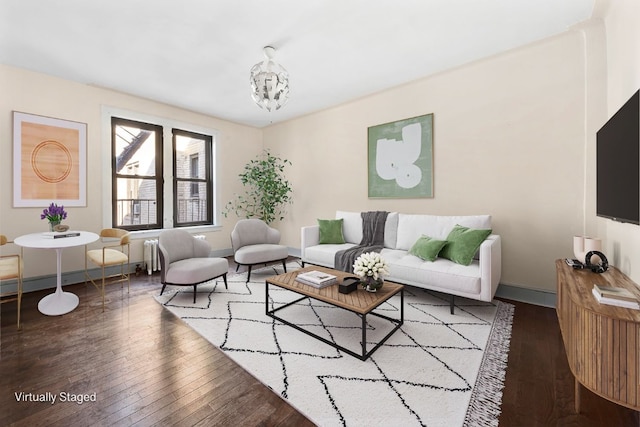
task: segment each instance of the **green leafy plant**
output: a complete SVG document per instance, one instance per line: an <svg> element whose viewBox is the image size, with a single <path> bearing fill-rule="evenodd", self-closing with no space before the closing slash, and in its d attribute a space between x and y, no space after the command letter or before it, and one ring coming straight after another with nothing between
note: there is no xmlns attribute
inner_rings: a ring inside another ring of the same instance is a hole
<svg viewBox="0 0 640 427"><path fill-rule="evenodd" d="M236 194L234 200L228 202L222 213L226 217L233 212L239 217L262 219L268 224L277 219L283 220L286 206L292 202L291 194L292 188L290 184L284 177L284 170L286 165L291 165L290 161L272 155L269 150L264 150L262 154L245 165L243 173L239 174L241 182L246 190L245 194Z"/></svg>

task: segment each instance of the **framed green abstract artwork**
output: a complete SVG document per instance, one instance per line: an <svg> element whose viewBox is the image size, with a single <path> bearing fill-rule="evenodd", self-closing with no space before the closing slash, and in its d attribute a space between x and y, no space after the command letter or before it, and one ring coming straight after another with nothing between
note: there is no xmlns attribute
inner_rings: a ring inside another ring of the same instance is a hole
<svg viewBox="0 0 640 427"><path fill-rule="evenodd" d="M373 198L426 198L433 197L433 114L421 116L374 126L368 128L368 197Z"/></svg>

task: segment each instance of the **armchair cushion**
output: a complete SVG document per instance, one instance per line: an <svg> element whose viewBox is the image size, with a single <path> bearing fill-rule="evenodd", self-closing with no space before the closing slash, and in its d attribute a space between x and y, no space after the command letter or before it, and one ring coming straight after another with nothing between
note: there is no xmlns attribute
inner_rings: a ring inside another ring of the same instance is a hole
<svg viewBox="0 0 640 427"><path fill-rule="evenodd" d="M228 260L221 258L190 258L172 262L165 276L165 282L171 284L190 285L204 282L228 272Z"/></svg>
<svg viewBox="0 0 640 427"><path fill-rule="evenodd" d="M234 256L234 260L238 263L244 265L258 264L285 259L288 257L288 248L282 245L266 244L258 244L254 245L243 247L237 251Z"/></svg>
<svg viewBox="0 0 640 427"><path fill-rule="evenodd" d="M90 260L97 265L101 265L108 266L122 264L128 262L127 254L115 249L105 248L103 249L95 249L87 251L87 255Z"/></svg>

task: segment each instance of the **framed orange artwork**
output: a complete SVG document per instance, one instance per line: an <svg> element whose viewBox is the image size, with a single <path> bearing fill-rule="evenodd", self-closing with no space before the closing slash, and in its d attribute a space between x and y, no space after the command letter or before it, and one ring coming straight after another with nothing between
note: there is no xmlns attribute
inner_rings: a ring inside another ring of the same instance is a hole
<svg viewBox="0 0 640 427"><path fill-rule="evenodd" d="M86 206L87 124L18 112L13 112L13 137L14 141L13 164L14 178L13 207L46 207L52 202L66 206Z"/></svg>

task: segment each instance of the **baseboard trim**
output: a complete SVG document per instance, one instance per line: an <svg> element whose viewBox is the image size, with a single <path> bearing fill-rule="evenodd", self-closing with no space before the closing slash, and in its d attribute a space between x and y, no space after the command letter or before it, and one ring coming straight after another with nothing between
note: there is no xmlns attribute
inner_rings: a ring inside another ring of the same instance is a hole
<svg viewBox="0 0 640 427"><path fill-rule="evenodd" d="M555 292L526 288L519 286L504 284L499 284L495 297L502 298L546 307L555 308L556 304L556 296ZM56 285L56 274L27 278L23 280L23 292L33 292L48 289L55 289ZM63 286L71 284L81 283L85 281L84 270L79 271L64 272L61 277ZM15 293L17 289L17 283L14 279L0 282L0 293ZM233 251L230 247L225 249L215 250L211 251L211 256L218 257L226 257L233 256ZM300 258L301 254L300 249L289 247L288 250L290 256ZM92 277L100 277L101 272L100 269L93 269L89 271ZM119 267L113 267L107 274L115 274L119 271ZM136 262L131 262L131 274L135 273ZM141 274L147 274L146 268ZM144 264L144 262L138 262L138 264Z"/></svg>
<svg viewBox="0 0 640 427"><path fill-rule="evenodd" d="M554 308L556 307L556 293L554 292L525 288L519 286L504 284L500 284L495 295L497 297L531 304L545 307Z"/></svg>
<svg viewBox="0 0 640 427"><path fill-rule="evenodd" d="M56 274L37 276L23 279L23 293L32 292L56 288ZM63 272L61 276L62 286L73 284L84 283L85 279L84 270L77 271ZM0 293L5 294L17 293L17 280L3 280L0 284ZM232 248L226 248L224 249L214 250L210 253L212 257L224 257L233 256L233 252ZM130 266L131 274L134 274L136 265L140 265L142 269L141 274L148 275L147 271L144 267L144 261L131 261ZM97 278L101 277L101 270L98 268L89 270L89 273L92 277ZM118 266L107 269L107 275L116 274L120 271ZM289 248L289 253L293 256L297 256L293 248Z"/></svg>
<svg viewBox="0 0 640 427"><path fill-rule="evenodd" d="M294 257L301 258L301 251L299 248L295 248L289 247L288 248L289 255Z"/></svg>

